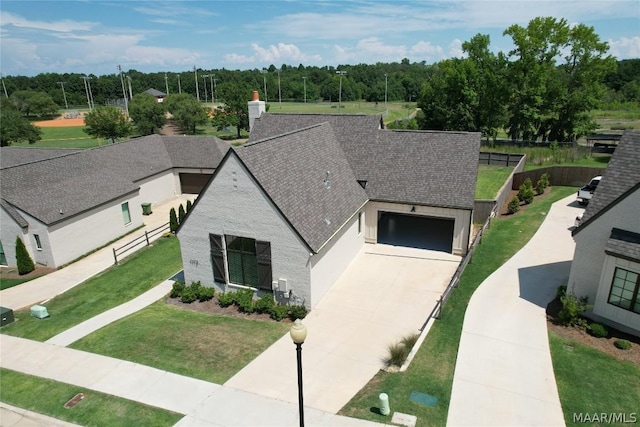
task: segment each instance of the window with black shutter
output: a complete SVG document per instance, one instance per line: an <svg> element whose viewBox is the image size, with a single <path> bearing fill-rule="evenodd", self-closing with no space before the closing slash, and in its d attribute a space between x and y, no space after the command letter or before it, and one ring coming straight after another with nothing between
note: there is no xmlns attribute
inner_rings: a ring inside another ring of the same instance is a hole
<svg viewBox="0 0 640 427"><path fill-rule="evenodd" d="M272 276L271 255L270 242L260 241L256 241L256 254L257 258L258 280L258 288L265 290L272 290Z"/></svg>
<svg viewBox="0 0 640 427"><path fill-rule="evenodd" d="M226 283L226 275L224 265L224 252L223 250L222 235L210 234L210 245L212 265L213 267L214 280L220 283Z"/></svg>

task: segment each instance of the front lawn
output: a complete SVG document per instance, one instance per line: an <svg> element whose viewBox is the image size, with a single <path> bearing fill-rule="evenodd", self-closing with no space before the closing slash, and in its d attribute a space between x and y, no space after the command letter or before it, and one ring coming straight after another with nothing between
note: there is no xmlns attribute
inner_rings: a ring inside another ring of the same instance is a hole
<svg viewBox="0 0 640 427"><path fill-rule="evenodd" d="M76 386L0 368L0 376L2 383L0 390L0 401L18 407L53 417L57 419L85 426L126 427L133 425L144 426L172 426L181 419L183 415L129 400ZM64 408L64 404L78 393L85 393L85 398L72 408Z"/></svg>
<svg viewBox="0 0 640 427"><path fill-rule="evenodd" d="M597 350L588 347L550 332L549 337L553 366L565 420L567 426L585 425L585 416L592 420L595 413L598 417L602 414L619 414L625 416L628 424L631 420L635 425L640 419L640 367L630 362L620 361ZM601 420L595 425L626 425L622 422L611 423Z"/></svg>
<svg viewBox="0 0 640 427"><path fill-rule="evenodd" d="M379 407L378 396L383 392L388 394L392 410L418 416L418 426L446 426L448 409L455 365L464 316L469 300L478 286L492 273L525 245L536 232L554 202L570 195L576 190L572 187L553 187L549 195L536 199L526 210L514 216L494 219L473 257L473 262L468 265L460 280L459 285L453 292L443 309L441 319L436 321L407 371L402 373L379 372L339 413L343 415L361 418L379 422L388 422L390 418L379 415L372 408ZM433 407L416 404L408 399L413 390L429 394L438 398L438 403Z"/></svg>
<svg viewBox="0 0 640 427"><path fill-rule="evenodd" d="M103 328L71 345L72 348L91 352L143 364L176 373L220 384L224 383L288 331L291 324L242 319L238 318L194 312L167 304L162 300L142 310Z"/></svg>
<svg viewBox="0 0 640 427"><path fill-rule="evenodd" d="M119 264L75 287L49 301L46 305L50 317L45 319L37 319L31 316L28 308L14 312L16 321L0 329L2 333L40 341L44 341L86 320L132 299L138 296L162 282L181 269L182 263L178 239L172 237L158 240L150 246L135 253Z"/></svg>

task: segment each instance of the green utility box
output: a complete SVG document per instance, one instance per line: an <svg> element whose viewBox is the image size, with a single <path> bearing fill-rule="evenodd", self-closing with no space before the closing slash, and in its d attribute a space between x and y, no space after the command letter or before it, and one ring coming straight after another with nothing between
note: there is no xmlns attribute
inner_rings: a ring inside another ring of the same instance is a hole
<svg viewBox="0 0 640 427"><path fill-rule="evenodd" d="M12 309L4 307L0 307L0 327L13 322L14 320L14 314Z"/></svg>
<svg viewBox="0 0 640 427"><path fill-rule="evenodd" d="M151 205L151 203L141 203L143 215L148 215L152 214Z"/></svg>
<svg viewBox="0 0 640 427"><path fill-rule="evenodd" d="M43 319L49 317L49 314L46 308L46 307L39 305L35 305L30 308L30 312L31 316L41 319Z"/></svg>

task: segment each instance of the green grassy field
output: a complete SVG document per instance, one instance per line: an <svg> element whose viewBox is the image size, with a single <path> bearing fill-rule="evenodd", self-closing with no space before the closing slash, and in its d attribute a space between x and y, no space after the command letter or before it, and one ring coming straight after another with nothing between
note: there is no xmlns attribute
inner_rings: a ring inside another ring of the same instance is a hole
<svg viewBox="0 0 640 427"><path fill-rule="evenodd" d="M632 423L637 423L640 418L640 367L629 362L624 362L574 341L568 340L553 333L549 333L551 353L556 380L565 420L567 426L577 426L586 424L574 421L574 414L622 414L626 414L627 421L633 413L637 420ZM626 424L620 422L614 423L600 422L593 425L604 425L621 426Z"/></svg>
<svg viewBox="0 0 640 427"><path fill-rule="evenodd" d="M398 373L379 372L339 413L343 415L356 417L384 423L389 421L388 417L381 416L370 409L379 407L378 395L383 392L389 395L393 411L416 415L418 419L417 426L431 426L438 427L446 425L447 416L456 359L465 311L473 293L481 282L527 243L540 226L552 203L574 193L575 187L553 187L551 193L543 198L537 198L526 211L512 217L495 219L474 254L473 260L463 274L458 285L445 305L440 320L436 321L413 361L406 372ZM412 391L418 391L438 397L438 403L433 407L416 404L408 400Z"/></svg>
<svg viewBox="0 0 640 427"><path fill-rule="evenodd" d="M181 269L182 265L178 238L160 239L152 245L133 254L117 266L115 266L58 296L48 302L47 307L50 317L45 319L40 319L30 316L29 309L15 311L16 322L2 327L1 333L40 341L44 341L85 320L132 299L150 289Z"/></svg>
<svg viewBox="0 0 640 427"><path fill-rule="evenodd" d="M133 424L140 426L172 426L181 419L183 415L95 391L87 390L81 387L75 386L0 368L1 385L0 390L0 400L11 405L53 417L57 419L85 426L110 427L127 427ZM73 408L64 408L64 404L78 393L85 393L85 398Z"/></svg>
<svg viewBox="0 0 640 427"><path fill-rule="evenodd" d="M504 184L506 180L514 169L513 167L504 167L484 165L480 165L478 169L478 173L476 185L475 199L489 199L491 200L495 198L497 193Z"/></svg>
<svg viewBox="0 0 640 427"><path fill-rule="evenodd" d="M72 348L87 351L151 366L164 370L220 384L225 382L289 330L291 324L250 320L226 316L204 314L169 305L162 301L158 302L126 318L109 325L71 345Z"/></svg>
<svg viewBox="0 0 640 427"><path fill-rule="evenodd" d="M34 144L21 144L16 146L36 147L43 148L78 148L85 149L109 143L103 139L96 139L92 138L83 131L84 127L41 127L42 135L42 139Z"/></svg>

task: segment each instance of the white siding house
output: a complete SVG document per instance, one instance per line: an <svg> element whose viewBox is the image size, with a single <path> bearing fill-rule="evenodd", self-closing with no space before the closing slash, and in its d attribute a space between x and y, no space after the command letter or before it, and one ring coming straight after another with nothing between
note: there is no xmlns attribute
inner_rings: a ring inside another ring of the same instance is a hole
<svg viewBox="0 0 640 427"><path fill-rule="evenodd" d="M587 315L595 320L609 324L619 329L640 335L640 167L640 132L626 132L616 149L599 185L584 214L582 224L573 231L576 247L567 289L568 292L580 297L587 297L593 308Z"/></svg>

